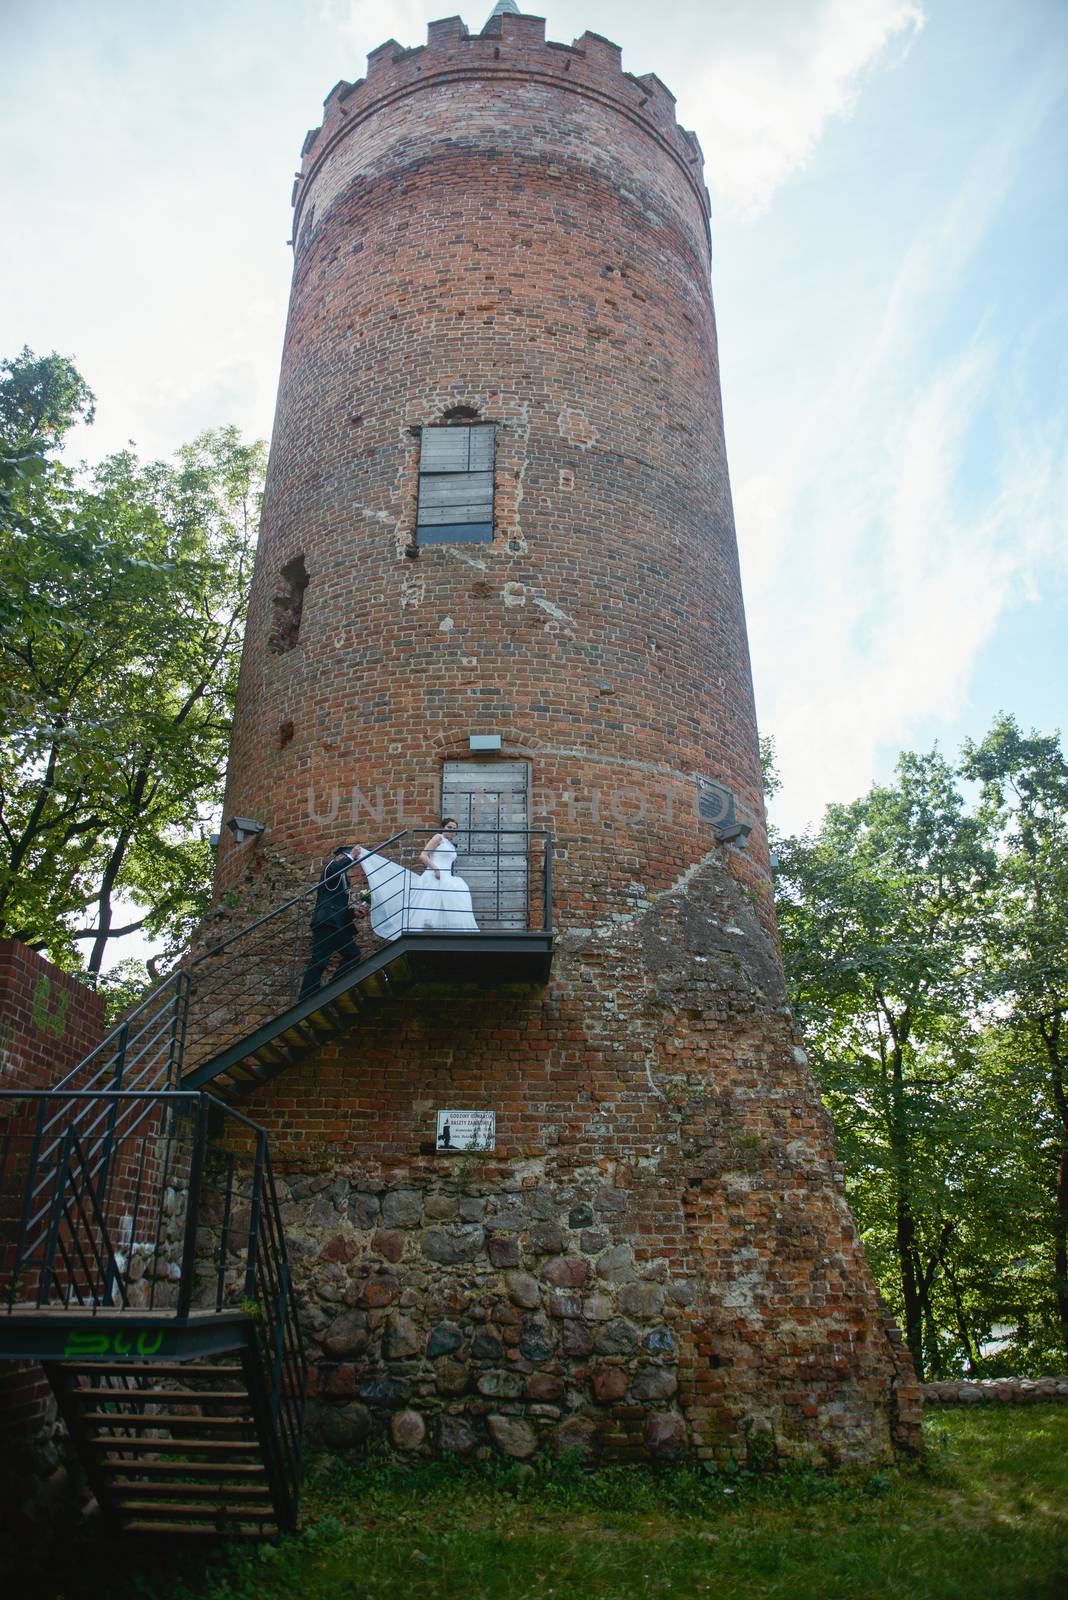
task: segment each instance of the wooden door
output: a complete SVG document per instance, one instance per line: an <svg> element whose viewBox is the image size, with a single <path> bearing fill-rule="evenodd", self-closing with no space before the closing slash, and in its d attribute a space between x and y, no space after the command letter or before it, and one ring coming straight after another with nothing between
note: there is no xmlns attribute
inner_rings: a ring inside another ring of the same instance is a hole
<svg viewBox="0 0 1068 1600"><path fill-rule="evenodd" d="M471 887L474 912L481 929L525 929L528 925L529 865L529 766L527 762L503 761L458 761L445 763L443 775L442 816L455 816L459 825L457 871Z"/></svg>

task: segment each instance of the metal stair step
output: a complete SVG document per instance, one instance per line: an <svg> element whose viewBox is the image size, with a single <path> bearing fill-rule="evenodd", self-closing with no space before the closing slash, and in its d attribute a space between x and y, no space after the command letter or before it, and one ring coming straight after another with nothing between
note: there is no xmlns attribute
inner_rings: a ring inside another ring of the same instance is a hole
<svg viewBox="0 0 1068 1600"><path fill-rule="evenodd" d="M252 1082L260 1082L260 1074L253 1068L249 1066L247 1059L233 1064L227 1070L227 1076L237 1076Z"/></svg>
<svg viewBox="0 0 1068 1600"><path fill-rule="evenodd" d="M258 1061L262 1061L273 1068L282 1069L291 1064L292 1058L287 1052L280 1047L276 1039L264 1043L259 1048L250 1058Z"/></svg>
<svg viewBox="0 0 1068 1600"><path fill-rule="evenodd" d="M285 1069L281 1066L270 1065L261 1075L257 1080L258 1083L263 1084L270 1082L273 1078L281 1073Z"/></svg>
<svg viewBox="0 0 1068 1600"><path fill-rule="evenodd" d="M314 1036L317 1042L326 1042L334 1037L334 1026L329 1016L329 1008L325 1006L319 1011L310 1013L298 1026Z"/></svg>

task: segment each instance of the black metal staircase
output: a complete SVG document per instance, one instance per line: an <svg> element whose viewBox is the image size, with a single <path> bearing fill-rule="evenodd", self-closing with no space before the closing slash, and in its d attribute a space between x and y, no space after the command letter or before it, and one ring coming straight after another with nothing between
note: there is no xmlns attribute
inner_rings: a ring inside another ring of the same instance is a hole
<svg viewBox="0 0 1068 1600"><path fill-rule="evenodd" d="M0 1358L41 1362L102 1513L114 1526L135 1532L258 1535L297 1526L307 1372L266 1134L231 1104L417 982L489 986L545 982L552 951L552 843L548 834L523 832L483 840L478 855L477 930L427 926L412 869L426 837L402 832L376 849L391 892L376 893L359 938L361 959L305 993L314 888L284 904L199 957L185 961L90 1054L49 1091L0 1091Z"/></svg>
<svg viewBox="0 0 1068 1600"><path fill-rule="evenodd" d="M307 1368L292 1292L285 1242L265 1131L207 1094L169 1090L58 1091L0 1094L0 1209L10 1239L5 1249L0 1358L41 1361L101 1511L114 1526L131 1530L258 1534L297 1526Z"/></svg>

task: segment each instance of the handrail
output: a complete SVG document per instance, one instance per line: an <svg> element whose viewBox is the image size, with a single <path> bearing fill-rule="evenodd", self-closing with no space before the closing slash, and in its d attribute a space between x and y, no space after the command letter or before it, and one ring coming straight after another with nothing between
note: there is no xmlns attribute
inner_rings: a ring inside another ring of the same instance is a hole
<svg viewBox="0 0 1068 1600"><path fill-rule="evenodd" d="M374 958L404 934L447 930L449 916L441 917L441 930L432 927L437 905L448 910L448 889L471 891L458 905L457 932L476 934L520 929L548 931L551 920L551 883L545 875L553 838L549 829L460 827L457 878L428 879L417 858L437 829L400 829L379 845L365 851L349 871L349 884L368 908L347 925L327 923L321 935L311 925L321 880L218 942L190 965L191 1019L184 1059L185 1078L271 1025L316 990L333 961L353 969ZM473 909L478 924L463 914Z"/></svg>
<svg viewBox="0 0 1068 1600"><path fill-rule="evenodd" d="M273 908L252 923L241 929L237 930L210 950L196 957L190 964L191 968L195 968L220 952L238 939L244 937L253 932L262 925L285 912L301 901L316 893L319 887L319 879L316 882L287 901ZM380 844L376 845L370 853L378 853L406 835L408 829L402 829Z"/></svg>
<svg viewBox="0 0 1068 1600"><path fill-rule="evenodd" d="M0 1210L7 1217L26 1207L35 1189L40 1161L40 1123L46 1110L60 1103L67 1113L60 1160L49 1167L52 1186L45 1232L33 1239L23 1223L13 1250L5 1295L7 1313L60 1306L137 1318L139 1310L185 1322L193 1311L245 1313L249 1380L276 1511L288 1524L295 1520L301 1475L301 1447L308 1364L294 1298L285 1235L265 1130L245 1115L201 1090L90 1090L0 1090L0 1109L37 1106L38 1135L30 1142L17 1125L6 1146ZM134 1116L133 1129L118 1134L108 1177L98 1185L93 1168L97 1142L84 1146L76 1133L77 1113L96 1108L118 1128L124 1115ZM222 1176L209 1146L221 1129ZM251 1202L236 1234L232 1220L247 1199ZM196 1113L178 1132L177 1112ZM213 1230L221 1216L225 1220L217 1248ZM147 1119L148 1131L133 1137Z"/></svg>
<svg viewBox="0 0 1068 1600"><path fill-rule="evenodd" d="M98 1070L83 1087L92 1087L103 1075L116 1069L114 1060L104 1059L114 1048L118 1055L118 1076L120 1083L126 1070L143 1056L144 1049L131 1055L130 1047L140 1041L156 1019L146 1017L140 1029L130 1027L169 993L174 1010L161 1022L150 1042L154 1044L169 1032L171 1038L165 1066L181 1068L186 1041L191 974L239 941L313 897L319 889L319 880L228 936L208 950L184 962L157 985L104 1039L54 1085L50 1093L69 1093L68 1087L97 1060L102 1061ZM461 833L511 837L542 838L546 841L543 865L545 931L551 928L551 869L552 835L549 829L493 828L478 829L467 827ZM379 854L405 837L416 839L433 836L439 829L402 829L370 848L370 854Z"/></svg>
<svg viewBox="0 0 1068 1600"><path fill-rule="evenodd" d="M180 1077L186 1052L193 970L263 925L316 894L318 883L228 937L201 957L181 963L115 1026L104 1039L50 1089L58 1107L76 1083L82 1090L117 1089L128 1086L148 1091L170 1088ZM32 1208L25 1220L31 1232L48 1212L50 1191L59 1183L63 1112L59 1111L40 1120ZM81 1105L72 1124L86 1141L85 1168L91 1182L103 1189L107 1182L111 1149L131 1129L106 1118L93 1120L93 1107ZM383 849L404 835L403 830L377 848Z"/></svg>
<svg viewBox="0 0 1068 1600"><path fill-rule="evenodd" d="M265 1451L277 1503L294 1517L301 1474L300 1446L308 1372L266 1132L246 1115L204 1091L177 1088L195 1020L197 1043L211 1050L228 1027L243 1025L245 1038L258 1008L276 1017L294 1002L277 1003L305 970L302 994L318 958L304 910L319 892L321 879L195 957L186 956L90 1053L49 1090L0 1090L0 1110L12 1103L37 1107L32 1140L19 1125L0 1145L0 1191L12 1161L26 1170L17 1191L18 1211L8 1202L3 1215L21 1217L8 1284L0 1290L10 1313L18 1303L70 1304L72 1297L93 1313L116 1306L186 1319L193 1310L243 1309L250 1317ZM474 868L463 866L482 927L552 929L553 835L548 829L462 827L459 842L487 836L496 846L459 852ZM402 928L416 908L414 865L419 843L440 829L400 829L367 853L378 856L405 839L410 844L391 861L384 898L403 902ZM254 1171L246 1184L236 1150L241 1134L255 1143ZM221 1189L217 1156L208 1146L223 1128ZM543 841L539 908L535 840ZM195 1124L178 1125L178 1112L196 1109ZM244 941L240 957L209 966ZM214 1216L203 1205L209 1193L221 1198ZM377 937L379 951L390 942L386 928Z"/></svg>
<svg viewBox="0 0 1068 1600"><path fill-rule="evenodd" d="M188 966L191 971L217 955L231 945L315 894L320 886L319 879L314 884L269 911L248 925L235 931L217 945L195 957ZM552 839L551 831L546 829L494 828L478 829L465 827L459 831L466 834L482 834L498 836L516 836ZM405 829L398 831L385 840L369 848L368 853L379 854L405 837L433 837L440 829Z"/></svg>
<svg viewBox="0 0 1068 1600"><path fill-rule="evenodd" d="M50 1092L60 1091L99 1054L109 1045L118 1039L124 1029L128 1029L130 1022L150 1005L156 1002L165 990L172 985L177 989L184 974L182 969L176 969L147 995L89 1054L68 1071L66 1075L55 1084Z"/></svg>

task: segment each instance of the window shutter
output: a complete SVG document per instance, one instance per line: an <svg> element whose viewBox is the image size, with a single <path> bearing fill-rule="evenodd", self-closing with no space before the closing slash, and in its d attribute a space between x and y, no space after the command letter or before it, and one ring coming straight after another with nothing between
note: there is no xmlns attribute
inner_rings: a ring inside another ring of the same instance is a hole
<svg viewBox="0 0 1068 1600"><path fill-rule="evenodd" d="M442 816L454 816L458 822L456 871L469 885L476 917L482 929L522 929L528 927L529 870L530 866L529 807L530 766L525 761L459 762L445 762L442 780Z"/></svg>
<svg viewBox="0 0 1068 1600"><path fill-rule="evenodd" d="M495 428L491 425L426 427L421 430L421 442L417 534L419 543L464 541L481 542L492 540L494 479L493 472Z"/></svg>

